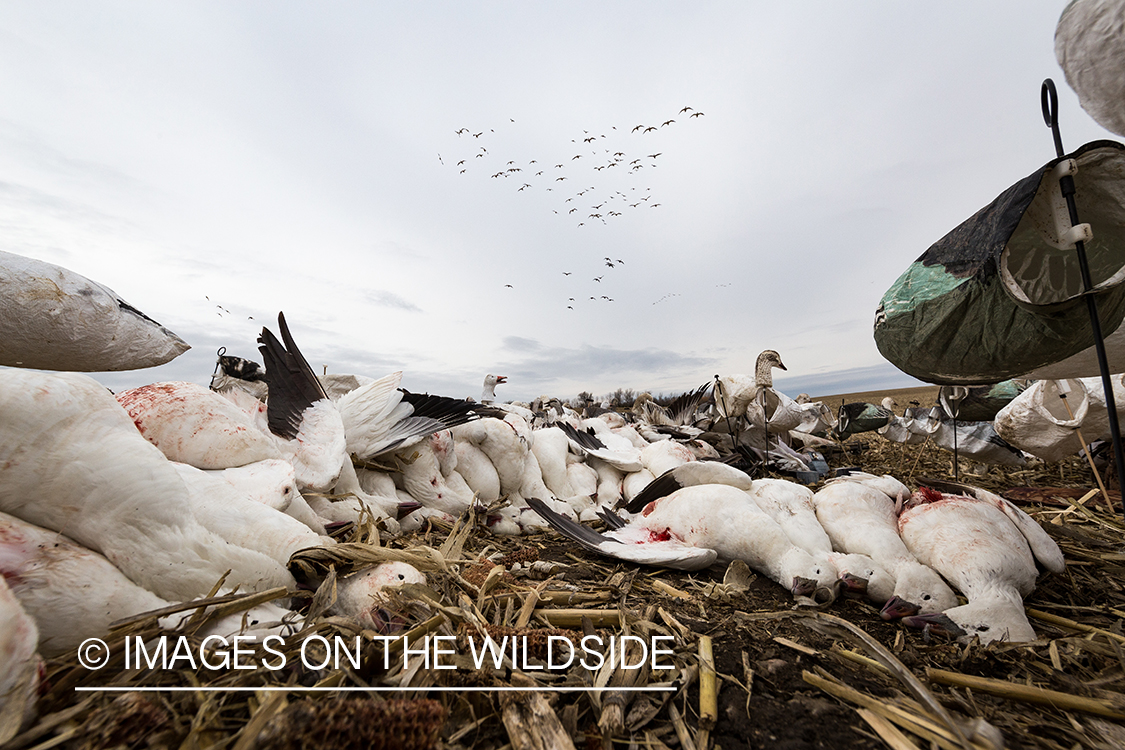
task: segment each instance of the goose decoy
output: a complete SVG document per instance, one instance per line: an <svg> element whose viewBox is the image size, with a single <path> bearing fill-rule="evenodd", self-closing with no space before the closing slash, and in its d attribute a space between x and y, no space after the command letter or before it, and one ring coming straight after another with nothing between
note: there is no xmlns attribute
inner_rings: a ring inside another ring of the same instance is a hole
<svg viewBox="0 0 1125 750"><path fill-rule="evenodd" d="M495 388L498 384L504 384L507 380L506 376L499 376L490 373L485 376L483 389L480 401L483 404L491 404L496 401Z"/></svg>
<svg viewBox="0 0 1125 750"><path fill-rule="evenodd" d="M109 288L60 266L0 250L0 365L38 369L87 372L130 370L156 366L172 360L190 348L185 341L122 299Z"/></svg>
<svg viewBox="0 0 1125 750"><path fill-rule="evenodd" d="M1063 70L1067 82L1078 95L1081 106L1103 127L1119 135L1125 136L1125 44L1121 31L1125 26L1125 5L1114 0L1072 0L1062 12L1055 33L1055 51L1058 63Z"/></svg>

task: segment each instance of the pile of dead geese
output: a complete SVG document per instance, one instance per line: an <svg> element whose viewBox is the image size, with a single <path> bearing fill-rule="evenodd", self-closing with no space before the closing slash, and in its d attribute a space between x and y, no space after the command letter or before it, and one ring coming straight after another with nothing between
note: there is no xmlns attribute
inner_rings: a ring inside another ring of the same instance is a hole
<svg viewBox="0 0 1125 750"><path fill-rule="evenodd" d="M814 431L826 418L824 405L793 402L772 389L769 369L783 366L776 352L763 352L755 378L732 376L687 394L669 409L640 398L632 411L581 416L553 398L526 405L489 403L412 393L401 388L401 372L377 379L356 375L316 376L297 347L282 314L276 335L264 327L258 342L263 363L223 356L211 387L168 381L112 394L86 374L0 368L0 618L0 712L33 714L40 655L59 655L107 632L113 621L212 594L219 580L225 590L297 589L289 558L298 550L335 544L330 532L338 525L378 519L388 537L417 528L436 516L450 523L470 511L482 520L478 533L517 534L552 528L593 553L645 565L694 570L737 559L799 596L825 605L841 591L857 592L882 606L883 617L957 637L1015 641L1035 638L1021 605L1043 568L1062 572L1061 551L1031 518L997 495L964 486L908 488L893 478L858 473L829 480L819 491L782 479L756 479L720 459L752 444L733 423L768 408L773 432ZM396 627L381 605L384 587L425 581L423 573L405 562L386 562L340 579L332 613L385 633ZM267 603L242 616L213 622L209 632L264 634L296 626L300 614ZM808 468L818 459L763 438L762 449ZM482 402L491 401L502 378L488 376ZM27 353L7 351L0 364L19 364Z"/></svg>

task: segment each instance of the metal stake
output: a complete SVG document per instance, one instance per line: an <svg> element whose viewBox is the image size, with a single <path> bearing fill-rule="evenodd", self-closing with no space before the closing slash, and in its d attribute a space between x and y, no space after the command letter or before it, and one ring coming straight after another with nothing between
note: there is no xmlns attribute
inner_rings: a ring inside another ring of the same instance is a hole
<svg viewBox="0 0 1125 750"><path fill-rule="evenodd" d="M1084 294L1088 308L1106 403L1120 494L1125 500L1125 491L1122 484L1125 480L1125 455L1122 450L1120 429L1106 351L1095 299L1092 293L1093 289L1084 242L1080 240L1075 242L1084 290ZM1045 122L1052 132L1056 154L1060 158L1064 153L1058 121L1058 107L1057 92L1053 81L1049 78L1043 82L1041 90L1041 106ZM1073 176L1065 175L1059 181L1061 191L1066 200L1071 224L1075 227L1079 222L1075 199L1076 190Z"/></svg>

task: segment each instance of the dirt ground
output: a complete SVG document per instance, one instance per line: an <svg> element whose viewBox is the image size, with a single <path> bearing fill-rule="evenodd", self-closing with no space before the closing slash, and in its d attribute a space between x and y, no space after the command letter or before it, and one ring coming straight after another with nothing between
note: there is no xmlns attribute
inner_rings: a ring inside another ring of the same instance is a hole
<svg viewBox="0 0 1125 750"><path fill-rule="evenodd" d="M309 603L309 624L300 634L363 636L364 667L270 672L83 670L71 655L49 662L39 720L7 747L145 748L404 747L486 748L577 747L852 749L879 747L988 748L990 735L1012 748L1125 748L1125 590L1121 516L1082 496L1096 486L1090 468L1078 459L1015 470L962 466L962 481L1012 494L1060 544L1069 562L1066 575L1044 577L1026 603L1039 640L1026 644L956 644L880 619L876 606L844 597L821 607L799 605L787 591L757 573L741 586L721 566L695 574L638 567L593 555L552 533L496 538L479 526L460 533L436 527L377 548L351 543L332 553L309 554L298 568L315 581L343 574L367 561L406 555L428 573L429 585L396 602L397 622L413 644L430 633L456 637L457 669L402 668L373 633L323 613L326 584ZM476 669L464 660L467 638L482 631L526 637L537 649L550 634L667 636L673 644L669 671L564 669L535 671L536 659ZM912 485L921 476L952 478L951 456L931 446L899 446L870 434L851 437L827 458L832 466L857 465L875 473L892 473ZM550 687L672 687L670 692L470 692L471 688ZM77 693L75 687L138 686L256 688L260 691ZM109 644L118 654L125 635L157 633L151 620L124 624ZM395 686L395 693L332 692L327 688L362 688Z"/></svg>

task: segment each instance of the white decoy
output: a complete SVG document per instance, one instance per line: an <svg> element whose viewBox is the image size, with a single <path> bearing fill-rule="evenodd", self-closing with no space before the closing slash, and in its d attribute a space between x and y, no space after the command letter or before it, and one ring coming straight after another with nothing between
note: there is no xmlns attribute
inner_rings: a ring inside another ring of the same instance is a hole
<svg viewBox="0 0 1125 750"><path fill-rule="evenodd" d="M506 376L499 376L492 374L487 374L485 378L481 398L480 400L482 404L492 404L496 401L495 388L498 384L503 384L507 380Z"/></svg>
<svg viewBox="0 0 1125 750"><path fill-rule="evenodd" d="M692 570L708 566L713 562L727 562L738 559L797 595L811 595L819 588L831 589L836 577L835 569L818 563L808 553L791 542L781 527L754 503L745 491L725 485L700 485L682 488L646 507L644 512L619 528L601 535L579 524L561 522L556 515L544 516L553 527L588 548L620 559ZM533 508L542 515L548 510L532 503ZM699 550L715 553L713 558ZM614 517L606 513L607 522Z"/></svg>
<svg viewBox="0 0 1125 750"><path fill-rule="evenodd" d="M211 390L222 393L235 389L245 391L264 403L268 396L268 386L263 369L257 362L239 357L220 353L217 359L216 370L212 376L209 386ZM226 352L224 347L220 352Z"/></svg>
<svg viewBox="0 0 1125 750"><path fill-rule="evenodd" d="M1035 521L1003 498L978 488L970 489L974 496L947 494L924 486L914 494L899 519L902 538L918 559L939 571L967 597L969 603L937 613L904 618L906 625L930 628L955 637L978 637L985 643L995 640L1033 641L1036 636L1026 616L1022 598L1033 592L1038 575L1037 560L1053 573L1064 573L1066 563L1057 545Z"/></svg>
<svg viewBox="0 0 1125 750"><path fill-rule="evenodd" d="M0 365L51 370L80 371L116 371L153 367L170 361L190 348L182 339L127 303L109 288L62 267L38 260L0 251Z"/></svg>
<svg viewBox="0 0 1125 750"><path fill-rule="evenodd" d="M750 378L745 375L731 375L718 378L714 396L715 407L720 417L729 417L734 418L746 415L750 405L756 401L763 390L773 387L772 369L787 370L777 352L773 350L765 350L759 354L756 360L754 377Z"/></svg>
<svg viewBox="0 0 1125 750"><path fill-rule="evenodd" d="M364 628L387 634L396 614L386 609L388 605L387 594L396 587L407 584L426 584L426 576L415 567L405 562L392 561L380 563L337 580L337 597L330 612L354 619Z"/></svg>
<svg viewBox="0 0 1125 750"><path fill-rule="evenodd" d="M26 612L5 581L5 577L0 577L0 744L5 744L23 729L30 725L35 716L39 683L44 671L42 661L37 651L39 637L35 620Z"/></svg>
<svg viewBox="0 0 1125 750"><path fill-rule="evenodd" d="M347 441L347 452L365 460L372 460L382 454L411 445L435 432L477 419L471 403L447 397L411 393L399 387L403 373L399 371L352 390L341 397L337 403L344 424Z"/></svg>
<svg viewBox="0 0 1125 750"><path fill-rule="evenodd" d="M250 590L295 584L285 567L264 554L230 544L200 524L187 502L188 489L171 462L139 434L131 418L106 389L91 378L75 373L46 373L17 369L0 371L0 463L5 468L0 486L0 510L42 527L61 532L106 557L136 583L169 600L183 600L206 594L227 570L232 571L225 584Z"/></svg>
<svg viewBox="0 0 1125 750"><path fill-rule="evenodd" d="M868 474L855 474L830 481L812 496L817 517L836 551L868 555L895 579L894 596L883 606L882 617L889 619L919 612L926 614L942 611L956 605L956 595L935 571L917 560L899 536L895 502L908 494L907 488L891 476L875 477Z"/></svg>
<svg viewBox="0 0 1125 750"><path fill-rule="evenodd" d="M1055 53L1067 82L1078 95L1081 106L1103 127L1121 136L1125 136L1125 5L1118 0L1071 0L1061 14L1055 33Z"/></svg>

